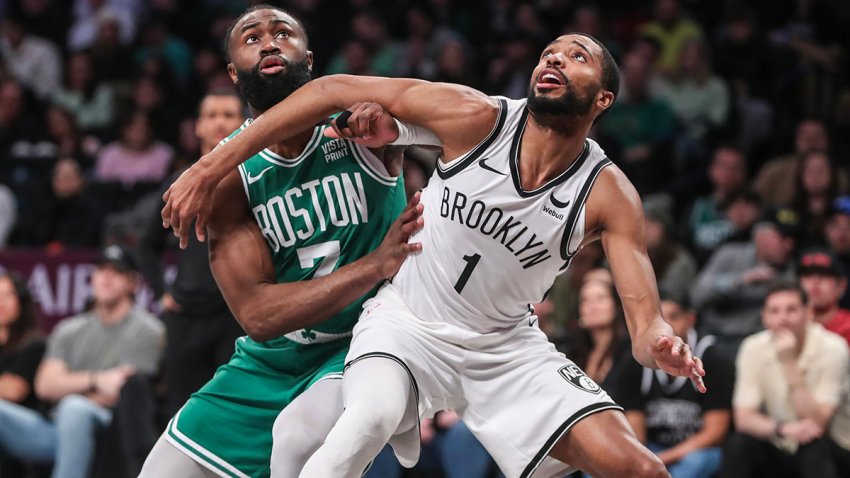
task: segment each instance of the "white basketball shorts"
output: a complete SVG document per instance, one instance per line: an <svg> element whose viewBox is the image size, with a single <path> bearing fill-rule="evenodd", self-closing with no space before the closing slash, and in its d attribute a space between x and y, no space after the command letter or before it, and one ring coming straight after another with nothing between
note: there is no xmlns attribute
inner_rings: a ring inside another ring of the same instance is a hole
<svg viewBox="0 0 850 478"><path fill-rule="evenodd" d="M508 330L485 334L470 331L451 324L423 321L409 310L391 284L387 284L371 299L364 304L364 310L356 327L347 360L348 366L368 357L382 357L396 361L409 372L417 397L420 418L426 418L441 410L454 409L492 456L507 478L558 478L573 470L570 466L547 456L556 443L578 420L597 412L610 409L622 410L605 392L578 367L555 349L533 320ZM411 449L409 443L402 449Z"/></svg>

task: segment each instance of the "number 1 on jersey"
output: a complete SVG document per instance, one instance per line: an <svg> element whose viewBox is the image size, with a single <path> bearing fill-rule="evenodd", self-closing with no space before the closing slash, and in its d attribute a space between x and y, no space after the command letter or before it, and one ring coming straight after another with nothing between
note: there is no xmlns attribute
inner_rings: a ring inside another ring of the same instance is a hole
<svg viewBox="0 0 850 478"><path fill-rule="evenodd" d="M454 287L457 292L461 293L472 273L481 258L480 254L476 254L463 256L463 259L467 264L464 269Z"/></svg>

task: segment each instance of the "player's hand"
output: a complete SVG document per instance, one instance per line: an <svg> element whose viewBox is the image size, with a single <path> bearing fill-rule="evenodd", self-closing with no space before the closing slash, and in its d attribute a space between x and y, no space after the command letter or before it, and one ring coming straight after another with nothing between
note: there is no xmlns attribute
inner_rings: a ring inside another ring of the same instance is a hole
<svg viewBox="0 0 850 478"><path fill-rule="evenodd" d="M211 211L213 192L218 183L223 178L215 178L209 175L202 163L198 162L182 173L163 195L165 205L161 212L164 228L172 227L175 236L179 238L180 249L185 249L188 244L192 221L195 220L195 233L199 241L205 241L205 225Z"/></svg>
<svg viewBox="0 0 850 478"><path fill-rule="evenodd" d="M693 356L691 349L680 337L662 335L656 337L651 346L651 353L658 367L659 368L670 375L677 376L689 377L701 394L707 391L703 379L705 372L702 362L699 358Z"/></svg>
<svg viewBox="0 0 850 478"><path fill-rule="evenodd" d="M375 265L382 279L388 279L395 275L408 255L421 251L422 247L421 243L408 243L409 238L425 224L422 215L425 206L420 203L421 192L416 192L404 210L392 225L378 248L367 256Z"/></svg>
<svg viewBox="0 0 850 478"><path fill-rule="evenodd" d="M390 114L379 105L374 103L358 103L347 110L350 114L344 112L330 123L331 129L325 129L325 136L332 138L340 138L349 139L368 148L378 148L386 145L398 139L399 133L396 123Z"/></svg>

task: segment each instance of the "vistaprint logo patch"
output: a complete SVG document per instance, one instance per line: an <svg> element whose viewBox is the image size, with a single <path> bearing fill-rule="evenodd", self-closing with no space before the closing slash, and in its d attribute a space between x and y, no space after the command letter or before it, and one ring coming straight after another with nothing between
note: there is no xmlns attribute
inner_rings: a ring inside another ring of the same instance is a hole
<svg viewBox="0 0 850 478"><path fill-rule="evenodd" d="M321 146L326 163L330 163L349 155L349 148L347 142L339 139L335 139L325 143Z"/></svg>

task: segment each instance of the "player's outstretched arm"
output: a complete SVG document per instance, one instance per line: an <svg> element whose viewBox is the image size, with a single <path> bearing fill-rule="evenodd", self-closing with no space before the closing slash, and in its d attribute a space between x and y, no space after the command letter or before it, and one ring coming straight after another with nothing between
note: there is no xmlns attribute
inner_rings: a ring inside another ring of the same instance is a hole
<svg viewBox="0 0 850 478"><path fill-rule="evenodd" d="M422 206L417 195L391 227L385 239L377 249L368 255L321 278L289 283L276 283L274 267L268 246L250 213L238 174L235 170L221 182L215 192L213 213L208 224L211 269L227 303L237 320L249 336L258 341L265 341L326 320L368 292L382 280L395 274L408 254L422 249L419 243L408 244L407 239L422 226Z"/></svg>
<svg viewBox="0 0 850 478"><path fill-rule="evenodd" d="M587 205L587 215L593 228L600 233L602 244L609 262L616 287L622 302L632 342L634 358L646 367L659 368L672 375L690 377L701 392L706 391L702 378L705 374L700 359L694 358L688 345L680 338L674 335L672 328L662 319L655 275L646 250L644 231L644 216L639 195L621 170L612 165L603 170L591 192Z"/></svg>
<svg viewBox="0 0 850 478"><path fill-rule="evenodd" d="M182 247L186 244L191 222L196 219L195 233L201 241L205 239L204 227L211 208L212 191L226 174L247 158L270 145L287 139L310 127L333 113L359 102L372 102L380 105L400 120L425 127L433 132L443 143L444 158L451 159L473 148L490 132L498 116L498 105L485 94L467 87L444 83L432 83L422 80L341 75L333 75L313 80L300 88L286 99L261 115L245 130L228 142L203 157L179 177L163 196L166 204L162 211L163 225L174 229Z"/></svg>

